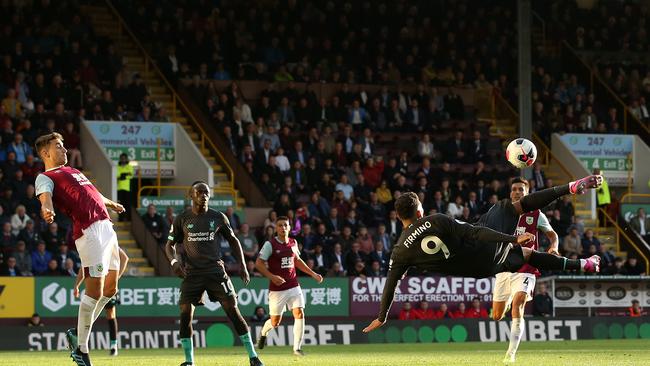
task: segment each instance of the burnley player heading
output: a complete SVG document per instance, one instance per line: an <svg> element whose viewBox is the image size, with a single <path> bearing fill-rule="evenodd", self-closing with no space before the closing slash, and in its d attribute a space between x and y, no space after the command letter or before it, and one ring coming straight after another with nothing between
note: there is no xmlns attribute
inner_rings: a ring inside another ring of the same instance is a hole
<svg viewBox="0 0 650 366"><path fill-rule="evenodd" d="M70 217L73 223L73 237L80 256L86 290L80 301L77 327L78 337L73 329L66 331L72 359L80 366L91 366L88 347L89 336L94 322L105 306L116 293L120 260L117 236L112 226L107 207L118 213L125 211L123 206L103 196L79 170L66 166L67 154L62 136L56 132L38 137L35 143L36 151L45 164L45 171L37 176L35 184L36 193L41 204L41 216L49 224L55 220L55 207Z"/></svg>
<svg viewBox="0 0 650 366"><path fill-rule="evenodd" d="M517 272L526 262L539 269L558 270L582 270L586 272L597 272L599 268L599 257L595 256L588 259L573 260L520 247L532 239L534 235L527 233L517 236L495 231L489 228L476 226L460 222L442 214L436 214L424 217L421 203L415 193L409 192L402 195L396 200L395 207L404 229L392 253L386 282L384 287L379 315L363 332L369 332L383 325L386 321L398 282L406 273L409 268L413 267L433 273L479 278L492 276L500 272ZM545 206L564 194L570 193L571 185L566 190L555 187L532 194L515 203L519 210L537 209ZM581 186L581 191L590 187ZM520 244L514 246L510 243Z"/></svg>
<svg viewBox="0 0 650 366"><path fill-rule="evenodd" d="M293 352L295 356L304 356L302 349L302 343L304 336L304 310L305 304L303 294L296 273L296 268L309 275L319 283L323 282L323 277L309 268L301 258L296 240L288 236L291 229L288 217L282 216L276 220L276 236L265 242L256 261L256 267L258 271L270 280L269 289L269 308L270 318L265 322L258 341L258 349L264 348L267 334L279 325L284 311L289 310L293 313L294 319L293 333L294 337Z"/></svg>
<svg viewBox="0 0 650 366"><path fill-rule="evenodd" d="M233 254L240 263L240 275L245 285L251 281L246 267L240 242L235 236L228 219L224 214L209 208L210 190L206 182L198 181L192 184L190 191L192 207L176 217L171 227L165 249L166 254L174 272L183 279L181 286L180 307L180 339L185 355L185 361L180 366L194 366L192 319L195 306L203 305L202 296L205 291L211 301L219 301L225 313L233 325L248 354L250 366L263 366L255 351L247 324L241 315L237 305L237 296L234 287L227 274L221 257L220 244L223 238L229 243Z"/></svg>

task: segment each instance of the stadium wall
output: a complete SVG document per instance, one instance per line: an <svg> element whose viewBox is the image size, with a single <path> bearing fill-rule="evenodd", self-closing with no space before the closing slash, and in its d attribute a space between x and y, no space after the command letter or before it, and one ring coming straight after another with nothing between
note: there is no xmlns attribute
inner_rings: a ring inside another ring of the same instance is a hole
<svg viewBox="0 0 650 366"><path fill-rule="evenodd" d="M587 170L583 164L573 153L561 138L559 134L554 133L551 138L551 144L553 153L558 160L562 161L563 165L570 171L571 171L576 178L583 177L592 173ZM597 203L595 190L591 190L580 198L586 200L586 207L591 213L591 219L596 219L596 211Z"/></svg>
<svg viewBox="0 0 650 366"><path fill-rule="evenodd" d="M80 130L81 152L88 166L92 166L92 170L93 175L90 179L100 192L112 200L117 201L117 163L110 160L99 142L91 132L85 123L80 123Z"/></svg>

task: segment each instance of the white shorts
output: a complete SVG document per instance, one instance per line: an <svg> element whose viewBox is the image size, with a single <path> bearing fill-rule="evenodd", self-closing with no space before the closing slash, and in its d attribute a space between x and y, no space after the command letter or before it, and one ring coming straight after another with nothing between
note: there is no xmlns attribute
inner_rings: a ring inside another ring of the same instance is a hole
<svg viewBox="0 0 650 366"><path fill-rule="evenodd" d="M273 316L281 315L286 311L298 308L305 308L305 303L304 298L300 285L287 290L281 291L269 291L269 314Z"/></svg>
<svg viewBox="0 0 650 366"><path fill-rule="evenodd" d="M110 220L103 220L95 222L81 232L84 234L75 241L76 247L80 257L82 266L84 268L88 267L88 273L90 277L101 277L107 275L109 270L119 270L120 264L119 249L118 244L117 235Z"/></svg>
<svg viewBox="0 0 650 366"><path fill-rule="evenodd" d="M526 301L532 300L536 281L536 275L529 273L518 273L502 272L495 275L496 279L493 292L493 301L501 302L502 301L510 301L513 295L518 292L526 292Z"/></svg>

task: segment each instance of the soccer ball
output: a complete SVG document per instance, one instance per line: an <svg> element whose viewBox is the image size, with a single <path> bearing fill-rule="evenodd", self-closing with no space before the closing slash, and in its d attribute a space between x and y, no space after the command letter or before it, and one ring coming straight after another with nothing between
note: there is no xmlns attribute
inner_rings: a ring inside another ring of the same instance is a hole
<svg viewBox="0 0 650 366"><path fill-rule="evenodd" d="M506 150L506 158L515 168L522 169L533 165L537 157L537 150L535 145L530 140L523 138L518 138L510 142Z"/></svg>

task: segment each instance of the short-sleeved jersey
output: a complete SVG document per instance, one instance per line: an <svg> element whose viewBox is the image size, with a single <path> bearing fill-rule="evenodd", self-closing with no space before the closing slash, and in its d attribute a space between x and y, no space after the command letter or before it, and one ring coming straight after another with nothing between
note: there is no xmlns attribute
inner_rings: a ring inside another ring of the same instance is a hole
<svg viewBox="0 0 650 366"><path fill-rule="evenodd" d="M266 261L270 272L275 275L281 276L286 281L281 285L276 285L270 280L269 291L282 291L299 286L295 265L295 259L300 256L296 240L291 238L285 243L278 240L275 236L269 241L265 242L259 254L259 258Z"/></svg>
<svg viewBox="0 0 650 366"><path fill-rule="evenodd" d="M389 270L382 298L379 319L385 319L393 299L395 289L399 280L410 267L414 266L421 270L449 274L452 267L456 271L465 271L467 276L472 275L471 263L460 263L454 260L457 256L463 258L471 258L473 253L478 252L475 247L492 243L505 243L517 241L515 236L506 234L484 227L475 226L455 220L444 214L435 214L419 219L404 229L393 250L390 261ZM475 260L493 262L495 258L475 258ZM462 274L455 272L452 274Z"/></svg>
<svg viewBox="0 0 650 366"><path fill-rule="evenodd" d="M518 223L515 231L515 235L520 235L526 232L533 234L535 239L521 246L527 247L533 250L539 250L539 232L548 232L553 230L546 216L539 210L534 211L528 212L520 215ZM534 267L527 263L517 272L524 273L530 273L540 277L541 273Z"/></svg>
<svg viewBox="0 0 650 366"><path fill-rule="evenodd" d="M66 166L50 169L38 175L35 184L35 191L37 196L46 192L51 193L54 206L65 214L70 217L73 222L73 237L75 240L84 235L82 231L97 221L105 220L110 218L101 194L87 178L79 170Z"/></svg>
<svg viewBox="0 0 650 366"><path fill-rule="evenodd" d="M226 216L222 213L209 208L207 212L198 214L194 214L190 208L176 217L170 229L168 240L175 244L182 243L182 247L179 251L186 270L190 274L199 274L225 272L221 258L220 243L223 237L222 233L229 233L228 235L234 236L229 222Z"/></svg>

